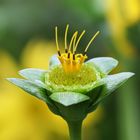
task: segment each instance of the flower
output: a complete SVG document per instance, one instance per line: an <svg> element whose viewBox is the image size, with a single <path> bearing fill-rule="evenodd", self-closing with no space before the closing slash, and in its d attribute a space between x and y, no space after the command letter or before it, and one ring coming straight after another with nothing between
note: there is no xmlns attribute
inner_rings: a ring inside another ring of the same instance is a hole
<svg viewBox="0 0 140 140"><path fill-rule="evenodd" d="M111 75L107 75L118 65L118 61L113 58L109 57L102 57L94 58L89 60L84 63L85 59L87 59L86 53L90 45L99 32L96 33L89 42L83 54L76 54L76 50L79 42L85 31L82 32L78 39L77 38L78 32L75 32L72 37L68 48L67 43L67 34L69 26L67 24L65 34L65 52L61 53L58 43L57 31L57 27L55 28L56 38L56 43L58 54L53 56L50 61L49 69L45 70L32 68L24 69L18 72L20 75L26 79L12 78L8 78L9 81L21 88L32 95L42 100L47 103L51 111L56 114L62 117L70 124L72 124L68 122L81 122L87 115L89 113L95 110L99 103L106 97L119 87L131 77L135 74L134 73L128 72L124 72ZM69 125L70 129L71 131L71 125Z"/></svg>

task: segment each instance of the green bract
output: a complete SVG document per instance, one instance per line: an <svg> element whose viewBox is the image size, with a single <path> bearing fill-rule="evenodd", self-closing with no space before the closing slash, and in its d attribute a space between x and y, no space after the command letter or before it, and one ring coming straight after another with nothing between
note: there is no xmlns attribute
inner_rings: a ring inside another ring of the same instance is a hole
<svg viewBox="0 0 140 140"><path fill-rule="evenodd" d="M118 65L118 61L110 57L104 57L94 58L88 61L84 64L79 72L71 74L66 74L63 70L59 61L56 55L51 58L50 62L49 71L44 70L36 69L31 68L22 70L18 73L26 79L12 78L8 78L9 81L21 88L30 94L44 101L49 106L50 110L56 114L61 116L67 121L79 121L84 119L88 113L94 111L100 102L106 97L119 87L131 77L135 74L134 73L128 72L124 72L111 75L107 75Z"/></svg>

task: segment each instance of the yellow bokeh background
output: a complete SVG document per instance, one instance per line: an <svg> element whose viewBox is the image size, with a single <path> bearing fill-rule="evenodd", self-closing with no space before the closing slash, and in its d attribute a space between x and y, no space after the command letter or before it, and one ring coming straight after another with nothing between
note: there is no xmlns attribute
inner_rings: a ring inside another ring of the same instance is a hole
<svg viewBox="0 0 140 140"><path fill-rule="evenodd" d="M54 39L54 28L57 24L59 28L59 43L63 51L64 41L64 34L62 34L67 23L71 24L69 32L68 41L74 30L81 32L82 29L87 29L86 35L82 39L81 43L78 48L80 52L84 47L89 38L90 34L93 35L94 31L100 30L101 32L95 41L95 48L93 43L88 51L89 58L93 58L93 56L111 56L119 60L119 66L112 72L129 71L136 73L136 76L127 83L124 87L117 91L120 93L107 99L98 107L96 111L88 115L84 122L83 129L83 140L138 140L140 137L139 129L140 130L139 120L140 116L139 107L139 82L140 77L139 73L140 69L139 63L140 57L139 41L140 31L140 0L86 0L70 0L66 1L44 0L45 1L36 0L22 1L2 0L0 3L0 140L68 140L68 130L66 122L60 117L53 114L44 102L28 94L17 87L9 83L5 78L10 77L20 77L18 71L25 68L38 68L47 70L51 56L56 54L56 47Z"/></svg>

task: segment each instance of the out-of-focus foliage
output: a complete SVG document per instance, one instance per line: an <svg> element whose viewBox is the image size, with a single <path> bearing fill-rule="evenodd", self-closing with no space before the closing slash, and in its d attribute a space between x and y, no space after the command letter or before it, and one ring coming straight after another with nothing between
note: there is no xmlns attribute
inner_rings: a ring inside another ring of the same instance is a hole
<svg viewBox="0 0 140 140"><path fill-rule="evenodd" d="M87 32L79 45L79 51L82 51L93 34L99 29L101 33L94 43L89 49L89 58L95 56L112 56L117 58L121 63L116 70L131 71L136 73L136 75L125 87L118 90L119 94L108 99L104 103L105 108L100 107L94 115L94 113L90 115L84 128L84 139L87 140L137 140L139 139L140 121L139 101L140 97L139 93L140 73L139 74L140 68L139 64L140 56L139 48L140 44L139 38L140 34L140 11L139 7L140 3L139 0L107 0L103 2L102 0L48 0L1 0L0 4L0 80L0 140L44 140L67 139L67 128L65 123L62 119L55 116L49 112L47 106L40 101L24 93L20 90L7 83L4 79L6 77L18 77L16 74L18 70L22 68L33 67L47 69L48 65L48 59L52 54L56 53L54 45L54 26L58 25L60 30L59 32L60 38L63 42L63 34L66 24L69 23L71 28L70 31L69 39L76 29L81 32L85 28Z"/></svg>
<svg viewBox="0 0 140 140"><path fill-rule="evenodd" d="M139 10L140 1L138 0L133 0L135 1L130 0L126 1L125 0L121 1L115 0L116 1L107 0L107 2L109 6L106 11L106 15L109 27L111 29L112 35L112 39L115 45L114 46L120 59L122 63L122 69L124 70L129 69L136 72L137 78L134 79L125 87L120 90L121 94L118 98L117 102L118 112L117 111L118 115L117 114L118 120L118 139L121 140L138 140L140 137L139 131L140 129L139 122L140 124L140 112L138 108L139 104L139 97L138 92L139 94L139 88L136 83L136 82L140 77L140 75L138 71L139 70L139 66L137 64L140 59L139 55L140 55L139 51L138 44L140 44L138 37L140 34L140 8Z"/></svg>

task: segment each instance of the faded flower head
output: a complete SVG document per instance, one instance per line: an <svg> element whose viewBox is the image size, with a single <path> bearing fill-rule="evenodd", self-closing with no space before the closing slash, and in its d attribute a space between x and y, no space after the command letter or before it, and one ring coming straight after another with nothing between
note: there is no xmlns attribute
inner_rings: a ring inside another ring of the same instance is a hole
<svg viewBox="0 0 140 140"><path fill-rule="evenodd" d="M95 38L99 32L96 33L91 39L87 45L83 54L77 54L76 52L79 42L83 35L84 35L85 31L83 31L77 39L78 34L77 30L73 35L69 44L67 44L67 35L69 26L67 24L65 34L65 52L63 53L60 51L58 41L58 35L57 26L55 29L56 39L56 43L58 54L53 56L50 61L50 66L48 70L44 70L32 68L25 69L20 71L19 74L26 79L12 78L8 78L9 81L21 88L30 94L44 101L47 103L51 111L58 115L62 116L66 120L74 121L81 120L85 118L87 114L95 110L98 105L101 101L124 83L128 79L134 75L133 73L129 72L124 72L111 75L107 75L118 65L118 61L113 58L109 57L102 57L94 58L89 60L84 63L87 58L86 53L90 45Z"/></svg>

